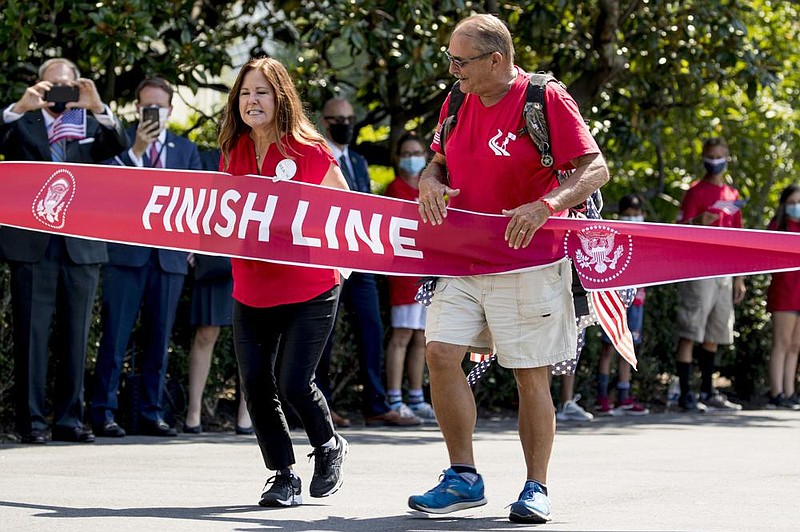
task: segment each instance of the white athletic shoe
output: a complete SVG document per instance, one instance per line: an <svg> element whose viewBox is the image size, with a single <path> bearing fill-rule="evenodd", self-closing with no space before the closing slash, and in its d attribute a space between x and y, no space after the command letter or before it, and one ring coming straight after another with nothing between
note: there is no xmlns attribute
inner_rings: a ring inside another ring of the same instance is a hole
<svg viewBox="0 0 800 532"><path fill-rule="evenodd" d="M412 413L424 421L431 422L435 422L436 420L435 414L432 405L424 401L423 402L408 405Z"/></svg>
<svg viewBox="0 0 800 532"><path fill-rule="evenodd" d="M582 407L577 404L581 397L581 394L576 394L573 399L562 404L560 408L557 410L556 417L557 421L589 421L593 420L593 415L585 411Z"/></svg>

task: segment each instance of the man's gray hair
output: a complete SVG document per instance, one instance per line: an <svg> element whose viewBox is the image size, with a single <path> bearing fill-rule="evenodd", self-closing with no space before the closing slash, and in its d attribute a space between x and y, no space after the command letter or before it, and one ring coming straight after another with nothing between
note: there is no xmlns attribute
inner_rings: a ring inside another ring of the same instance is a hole
<svg viewBox="0 0 800 532"><path fill-rule="evenodd" d="M496 16L488 14L477 14L469 17L458 23L453 33L459 33L473 38L475 42L475 46L480 53L495 52L499 52L513 63L514 59L514 51L512 37L510 32L506 25Z"/></svg>
<svg viewBox="0 0 800 532"><path fill-rule="evenodd" d="M72 69L76 80L80 78L80 72L77 66L71 61L65 58L51 58L43 63L40 67L38 71L38 76L40 80L44 79L44 75L48 68L56 64L65 64Z"/></svg>

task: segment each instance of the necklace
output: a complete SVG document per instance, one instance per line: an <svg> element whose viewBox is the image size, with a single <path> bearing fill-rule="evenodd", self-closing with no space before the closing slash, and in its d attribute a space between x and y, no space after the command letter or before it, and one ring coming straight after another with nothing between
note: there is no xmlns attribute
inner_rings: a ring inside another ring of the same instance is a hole
<svg viewBox="0 0 800 532"><path fill-rule="evenodd" d="M266 152L268 151L268 146L266 146L263 150L260 150L258 145L254 145L255 156L257 162L261 163L266 156Z"/></svg>

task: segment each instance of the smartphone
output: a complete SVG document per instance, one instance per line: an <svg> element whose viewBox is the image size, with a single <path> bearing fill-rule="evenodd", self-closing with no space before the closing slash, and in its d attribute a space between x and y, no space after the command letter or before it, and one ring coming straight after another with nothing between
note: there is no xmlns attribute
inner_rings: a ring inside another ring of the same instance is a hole
<svg viewBox="0 0 800 532"><path fill-rule="evenodd" d="M79 86L55 85L45 93L45 100L49 102L63 103L68 102L74 102L79 100Z"/></svg>
<svg viewBox="0 0 800 532"><path fill-rule="evenodd" d="M160 125L159 112L159 107L154 106L142 108L141 113L141 117L142 123L149 122L154 122Z"/></svg>

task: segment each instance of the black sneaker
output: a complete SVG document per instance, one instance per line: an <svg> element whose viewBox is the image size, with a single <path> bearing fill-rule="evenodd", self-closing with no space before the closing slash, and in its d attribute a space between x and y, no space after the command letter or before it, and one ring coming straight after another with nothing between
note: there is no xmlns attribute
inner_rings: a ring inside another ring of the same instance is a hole
<svg viewBox="0 0 800 532"><path fill-rule="evenodd" d="M800 404L795 403L791 398L786 397L781 393L776 396L770 396L767 406L768 409L779 409L796 410L800 410Z"/></svg>
<svg viewBox="0 0 800 532"><path fill-rule="evenodd" d="M265 488L271 483L273 484L267 490L262 493L258 506L267 507L280 507L302 505L301 486L301 479L295 475L283 475L279 474L270 478L266 481Z"/></svg>
<svg viewBox="0 0 800 532"><path fill-rule="evenodd" d="M311 497L319 498L328 496L336 492L342 486L342 464L348 451L348 443L344 438L337 434L335 436L338 446L334 449L319 447L307 456L315 458L314 474L310 486L309 490Z"/></svg>
<svg viewBox="0 0 800 532"><path fill-rule="evenodd" d="M706 405L698 401L696 395L691 392L681 396L678 401L678 405L681 411L689 413L705 413L707 409Z"/></svg>

